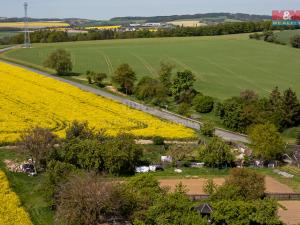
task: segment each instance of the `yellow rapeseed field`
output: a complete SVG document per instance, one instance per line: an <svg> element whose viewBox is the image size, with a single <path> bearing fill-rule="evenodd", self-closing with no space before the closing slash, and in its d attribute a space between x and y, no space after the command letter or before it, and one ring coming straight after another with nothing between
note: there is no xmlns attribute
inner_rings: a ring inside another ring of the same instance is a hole
<svg viewBox="0 0 300 225"><path fill-rule="evenodd" d="M65 23L58 21L42 21L40 22L28 22L29 29L30 28L43 28L60 27L67 27L71 26L67 23ZM22 22L0 22L0 28L22 28L24 27L24 23Z"/></svg>
<svg viewBox="0 0 300 225"><path fill-rule="evenodd" d="M9 183L4 172L0 170L0 221L0 225L33 225L31 221L29 216L21 205L21 203L17 195L13 192L11 190L9 186Z"/></svg>
<svg viewBox="0 0 300 225"><path fill-rule="evenodd" d="M113 25L111 26L98 26L86 27L86 29L91 30L113 30L121 28L121 26L117 25Z"/></svg>
<svg viewBox="0 0 300 225"><path fill-rule="evenodd" d="M116 135L122 132L128 132L139 137L145 137L162 136L166 138L190 138L195 136L194 131L179 125L163 121L157 118L142 112L135 110L113 101L81 90L71 85L38 74L19 67L0 62L0 142L8 142L15 141L23 130L36 126L48 128L52 130L62 137L65 133L65 129L72 120L84 121L88 121L90 126L95 127L95 129L106 129L109 135Z"/></svg>

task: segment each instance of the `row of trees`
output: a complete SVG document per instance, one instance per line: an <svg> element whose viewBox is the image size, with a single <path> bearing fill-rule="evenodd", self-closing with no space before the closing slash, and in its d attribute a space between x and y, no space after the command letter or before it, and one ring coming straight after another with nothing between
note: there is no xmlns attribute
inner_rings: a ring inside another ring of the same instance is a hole
<svg viewBox="0 0 300 225"><path fill-rule="evenodd" d="M179 27L167 29L160 29L156 32L152 32L148 30L142 30L126 32L115 31L111 30L97 31L89 31L88 33L84 33L70 34L66 32L60 31L56 31L44 30L36 31L30 34L31 41L34 43L49 43L56 42L79 41L94 40L117 39L143 38L164 37L173 37L196 36L208 36L221 35L243 33L260 32L266 30L278 29L277 27L273 27L271 21L261 21L259 22L244 22L222 23L215 25L204 26L196 27ZM16 35L17 36L3 38L0 40L0 44L21 44L24 42L24 38L22 34ZM295 27L286 27L286 29L295 29Z"/></svg>
<svg viewBox="0 0 300 225"><path fill-rule="evenodd" d="M256 124L262 124L269 123L273 124L281 131L287 128L296 126L300 124L300 104L296 94L292 89L288 89L281 93L277 86L272 91L268 97L260 97L254 92L250 90L247 90L241 93L239 97L233 97L224 101L223 103L217 103L215 109L216 115L221 118L225 126L233 130L241 132L247 132L248 128Z"/></svg>

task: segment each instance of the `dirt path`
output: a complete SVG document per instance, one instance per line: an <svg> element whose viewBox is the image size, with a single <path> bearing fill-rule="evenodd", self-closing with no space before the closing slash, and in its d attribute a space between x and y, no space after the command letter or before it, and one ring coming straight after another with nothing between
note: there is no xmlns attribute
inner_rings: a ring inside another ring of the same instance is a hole
<svg viewBox="0 0 300 225"><path fill-rule="evenodd" d="M181 182L187 189L187 193L191 195L198 195L205 194L203 190L203 188L207 179L201 178L199 179L169 179L161 180L159 181L162 187L163 186L169 186L171 189L171 191L174 190L175 186ZM274 179L274 178L267 176L265 180L266 184L266 192L269 193L294 193L293 189L284 184L281 183ZM224 183L225 179L223 178L216 178L212 180L214 181L214 183L220 186Z"/></svg>
<svg viewBox="0 0 300 225"><path fill-rule="evenodd" d="M285 223L290 225L299 224L300 224L300 201L279 201L279 205L280 204L286 208L286 210L285 210L281 208L278 210L278 214L281 220Z"/></svg>

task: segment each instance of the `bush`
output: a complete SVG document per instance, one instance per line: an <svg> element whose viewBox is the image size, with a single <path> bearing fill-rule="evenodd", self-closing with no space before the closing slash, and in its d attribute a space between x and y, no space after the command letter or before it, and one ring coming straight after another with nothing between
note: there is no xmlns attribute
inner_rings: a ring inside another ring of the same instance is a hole
<svg viewBox="0 0 300 225"><path fill-rule="evenodd" d="M100 87L104 87L103 80L107 78L107 74L105 73L95 73L92 78L93 78L94 83L98 86Z"/></svg>
<svg viewBox="0 0 300 225"><path fill-rule="evenodd" d="M73 66L70 53L63 49L59 49L54 52L50 54L44 63L44 66L52 69L56 70L57 74L61 75L65 75L72 71Z"/></svg>
<svg viewBox="0 0 300 225"><path fill-rule="evenodd" d="M138 83L135 89L134 93L137 98L146 101L151 101L156 102L159 104L160 104L165 101L167 94L167 89L163 86L159 80L149 77L143 77Z"/></svg>
<svg viewBox="0 0 300 225"><path fill-rule="evenodd" d="M190 115L190 110L191 106L187 103L181 103L180 105L179 103L178 109L178 113L184 116L189 117Z"/></svg>
<svg viewBox="0 0 300 225"><path fill-rule="evenodd" d="M210 137L214 136L214 130L215 132L214 124L210 122L205 122L201 127L201 134L205 135L206 136Z"/></svg>
<svg viewBox="0 0 300 225"><path fill-rule="evenodd" d="M249 38L252 39L260 40L260 39L262 35L258 33L253 33L255 34L251 34L250 33Z"/></svg>
<svg viewBox="0 0 300 225"><path fill-rule="evenodd" d="M153 144L156 145L164 145L164 138L160 136L157 136L153 138Z"/></svg>
<svg viewBox="0 0 300 225"><path fill-rule="evenodd" d="M296 35L292 37L290 41L291 45L295 48L300 48L300 35Z"/></svg>
<svg viewBox="0 0 300 225"><path fill-rule="evenodd" d="M214 102L213 98L208 96L198 95L194 98L193 103L193 105L196 111L200 113L208 113L212 111L213 110Z"/></svg>

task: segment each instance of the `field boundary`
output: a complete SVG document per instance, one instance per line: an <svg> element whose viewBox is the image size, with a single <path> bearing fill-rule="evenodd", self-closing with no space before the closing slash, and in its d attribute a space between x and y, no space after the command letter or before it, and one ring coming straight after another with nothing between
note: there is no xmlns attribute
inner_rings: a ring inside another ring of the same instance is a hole
<svg viewBox="0 0 300 225"><path fill-rule="evenodd" d="M274 199L278 201L295 201L300 200L300 193L265 193L265 195L266 197ZM210 198L209 197L209 195L205 194L194 195L190 194L187 196L193 201L197 201Z"/></svg>

